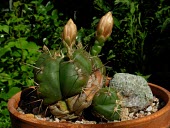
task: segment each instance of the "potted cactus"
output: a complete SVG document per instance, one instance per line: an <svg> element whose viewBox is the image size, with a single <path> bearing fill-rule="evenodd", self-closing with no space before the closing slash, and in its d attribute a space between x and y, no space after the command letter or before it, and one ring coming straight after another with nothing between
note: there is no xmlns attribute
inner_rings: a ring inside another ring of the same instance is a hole
<svg viewBox="0 0 170 128"><path fill-rule="evenodd" d="M96 33L96 38L94 44L90 50L90 52L85 51L85 50L80 42L76 42L77 30L76 26L72 20L70 19L64 27L64 30L62 36L64 47L68 50L50 50L45 46L43 46L43 52L37 61L34 70L34 79L36 84L35 86L24 90L18 93L9 100L8 105L13 128L17 128L21 127L26 128L49 128L60 127L64 128L69 127L75 128L106 127L104 128L115 127L142 128L147 127L149 128L158 126L161 127L170 127L170 121L166 120L170 118L170 93L166 90L154 84L148 84L144 78L134 75L126 73L116 73L113 77L108 79L106 75L106 70L102 62L98 56L105 42L112 32L113 22L113 18L111 12L107 12L101 19L98 25ZM127 120L127 112L136 112L144 109L153 102L154 95L158 96L163 100L165 104L161 110L145 117L132 120ZM42 117L50 116L54 121L46 121L35 118L36 114ZM76 121L83 120L91 120L86 124L76 123ZM25 115L19 112L18 108L24 109Z"/></svg>

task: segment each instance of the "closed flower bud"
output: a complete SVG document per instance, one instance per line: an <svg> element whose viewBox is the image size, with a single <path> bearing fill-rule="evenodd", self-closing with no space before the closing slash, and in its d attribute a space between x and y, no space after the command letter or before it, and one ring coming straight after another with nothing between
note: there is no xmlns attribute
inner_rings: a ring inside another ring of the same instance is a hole
<svg viewBox="0 0 170 128"><path fill-rule="evenodd" d="M106 41L109 36L111 35L113 26L113 19L112 14L113 13L109 12L103 16L100 20L98 25L96 35L97 39L101 40L102 39L104 41Z"/></svg>
<svg viewBox="0 0 170 128"><path fill-rule="evenodd" d="M75 42L77 34L77 28L72 19L70 19L64 27L63 35L63 39L65 43L67 43L68 46L71 47L75 44Z"/></svg>

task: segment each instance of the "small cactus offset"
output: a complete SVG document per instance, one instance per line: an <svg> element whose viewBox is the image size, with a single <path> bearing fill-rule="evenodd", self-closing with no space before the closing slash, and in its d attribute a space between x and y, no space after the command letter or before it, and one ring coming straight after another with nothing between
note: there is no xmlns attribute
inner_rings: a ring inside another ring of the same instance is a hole
<svg viewBox="0 0 170 128"><path fill-rule="evenodd" d="M100 89L96 94L93 100L92 105L92 110L93 114L99 117L100 118L101 118L112 121L117 120L118 120L122 117L120 117L121 109L120 96L119 98L117 92L114 88L106 87L101 89Z"/></svg>

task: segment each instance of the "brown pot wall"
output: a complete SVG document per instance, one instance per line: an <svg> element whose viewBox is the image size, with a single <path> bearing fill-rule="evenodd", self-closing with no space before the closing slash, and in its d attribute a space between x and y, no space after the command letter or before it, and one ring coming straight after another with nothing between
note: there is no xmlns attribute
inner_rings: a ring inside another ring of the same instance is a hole
<svg viewBox="0 0 170 128"><path fill-rule="evenodd" d="M21 92L18 93L11 98L8 102L8 109L10 113L11 122L12 124L12 128L170 128L170 92L163 88L157 85L149 83L150 88L151 87L153 94L159 97L165 101L166 103L166 105L160 110L155 113L152 114L141 118L128 121L116 122L112 123L98 124L78 124L64 123L60 123L43 121L36 119L33 117L27 116L18 112L16 109L18 106L19 101Z"/></svg>

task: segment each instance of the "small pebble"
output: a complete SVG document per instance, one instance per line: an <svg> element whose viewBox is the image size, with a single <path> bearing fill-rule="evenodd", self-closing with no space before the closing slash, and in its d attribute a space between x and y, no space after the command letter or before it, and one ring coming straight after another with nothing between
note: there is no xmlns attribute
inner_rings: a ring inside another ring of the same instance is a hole
<svg viewBox="0 0 170 128"><path fill-rule="evenodd" d="M144 114L144 111L140 111L139 113Z"/></svg>
<svg viewBox="0 0 170 128"><path fill-rule="evenodd" d="M26 117L30 118L34 118L34 115L32 114L26 114L25 113Z"/></svg>
<svg viewBox="0 0 170 128"><path fill-rule="evenodd" d="M152 110L154 114L157 110L158 112L158 109L157 108L153 108Z"/></svg>
<svg viewBox="0 0 170 128"><path fill-rule="evenodd" d="M128 116L132 118L134 115L133 111L132 113L128 114L130 115Z"/></svg>
<svg viewBox="0 0 170 128"><path fill-rule="evenodd" d="M46 121L50 121L50 117L46 117Z"/></svg>
<svg viewBox="0 0 170 128"><path fill-rule="evenodd" d="M74 123L81 124L96 124L96 121L89 121L82 119L81 121L77 121Z"/></svg>
<svg viewBox="0 0 170 128"><path fill-rule="evenodd" d="M57 117L56 119L55 117L54 122L59 122L60 121Z"/></svg>
<svg viewBox="0 0 170 128"><path fill-rule="evenodd" d="M155 102L154 104L153 102L151 106L155 106Z"/></svg>
<svg viewBox="0 0 170 128"><path fill-rule="evenodd" d="M138 118L144 117L144 115L140 113L138 114Z"/></svg>
<svg viewBox="0 0 170 128"><path fill-rule="evenodd" d="M147 115L151 115L151 112L148 112Z"/></svg>
<svg viewBox="0 0 170 128"><path fill-rule="evenodd" d="M145 110L149 112L152 111L152 106L150 106Z"/></svg>

